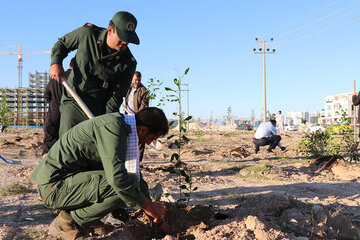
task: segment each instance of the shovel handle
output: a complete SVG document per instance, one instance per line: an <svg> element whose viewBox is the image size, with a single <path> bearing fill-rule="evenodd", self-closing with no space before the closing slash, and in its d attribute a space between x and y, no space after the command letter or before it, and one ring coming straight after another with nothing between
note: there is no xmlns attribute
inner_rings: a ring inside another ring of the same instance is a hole
<svg viewBox="0 0 360 240"><path fill-rule="evenodd" d="M75 100L80 106L81 108L89 118L90 119L94 118L94 116L87 106L86 105L78 95L69 84L62 76L61 78L61 82L67 90Z"/></svg>

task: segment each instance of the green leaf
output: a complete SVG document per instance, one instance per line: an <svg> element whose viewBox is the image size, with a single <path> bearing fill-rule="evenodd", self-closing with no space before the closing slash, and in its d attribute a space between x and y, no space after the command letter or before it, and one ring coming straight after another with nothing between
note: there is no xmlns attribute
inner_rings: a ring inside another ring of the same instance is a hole
<svg viewBox="0 0 360 240"><path fill-rule="evenodd" d="M180 189L188 189L186 185L182 185L181 184Z"/></svg>
<svg viewBox="0 0 360 240"><path fill-rule="evenodd" d="M167 91L171 91L176 92L176 91L168 87L165 87L166 92Z"/></svg>
<svg viewBox="0 0 360 240"><path fill-rule="evenodd" d="M191 140L188 138L184 135L183 134L182 139L188 142L189 141Z"/></svg>
<svg viewBox="0 0 360 240"><path fill-rule="evenodd" d="M181 166L182 162L181 161L177 161L179 162L176 162L175 167L178 168Z"/></svg>
<svg viewBox="0 0 360 240"><path fill-rule="evenodd" d="M196 191L198 188L199 187L195 187L195 189L194 187L192 191Z"/></svg>
<svg viewBox="0 0 360 240"><path fill-rule="evenodd" d="M175 170L171 169L165 171L168 172L171 174L178 174Z"/></svg>
<svg viewBox="0 0 360 240"><path fill-rule="evenodd" d="M171 161L175 160L174 159L178 160L179 158L179 154L177 153L173 153L171 157Z"/></svg>
<svg viewBox="0 0 360 240"><path fill-rule="evenodd" d="M170 139L174 137L176 135L171 135L166 138L169 139Z"/></svg>
<svg viewBox="0 0 360 240"><path fill-rule="evenodd" d="M187 119L186 117L184 121L188 121L188 120L192 119L192 116L188 116Z"/></svg>
<svg viewBox="0 0 360 240"><path fill-rule="evenodd" d="M185 70L184 75L186 75L188 73L189 69L189 67Z"/></svg>
<svg viewBox="0 0 360 240"><path fill-rule="evenodd" d="M181 170L180 173L182 176L187 177L188 177L188 176L184 170Z"/></svg>
<svg viewBox="0 0 360 240"><path fill-rule="evenodd" d="M169 125L170 127L175 121L174 120L170 122Z"/></svg>
<svg viewBox="0 0 360 240"><path fill-rule="evenodd" d="M176 145L179 149L181 146L181 145L179 141L177 140L175 140L174 145Z"/></svg>

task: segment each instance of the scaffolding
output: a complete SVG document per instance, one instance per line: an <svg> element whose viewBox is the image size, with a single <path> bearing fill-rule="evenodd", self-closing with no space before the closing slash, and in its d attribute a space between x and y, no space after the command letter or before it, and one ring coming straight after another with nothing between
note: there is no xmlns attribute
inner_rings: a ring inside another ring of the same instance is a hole
<svg viewBox="0 0 360 240"><path fill-rule="evenodd" d="M9 106L11 112L10 117L10 125L17 126L42 126L44 122L45 114L47 111L48 105L44 97L44 91L49 79L47 72L41 73L37 72L34 74L29 73L29 87L24 89L20 88L16 89L4 89L6 100L7 106ZM19 98L21 99L19 102Z"/></svg>

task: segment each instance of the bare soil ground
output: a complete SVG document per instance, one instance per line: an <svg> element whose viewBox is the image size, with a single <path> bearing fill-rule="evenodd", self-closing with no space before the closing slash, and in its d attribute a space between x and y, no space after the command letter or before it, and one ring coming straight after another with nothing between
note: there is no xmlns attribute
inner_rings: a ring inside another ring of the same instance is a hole
<svg viewBox="0 0 360 240"><path fill-rule="evenodd" d="M155 229L141 212L132 212L130 221L116 225L112 232L105 236L87 238L91 239L150 239L154 238L173 239L293 239L301 240L312 239L360 239L360 165L340 160L329 170L319 170L323 165L314 163L315 159L308 158L305 153L297 152L297 145L304 133L299 132L289 132L283 137L282 144L288 147L284 153L277 148L273 153L266 153L266 147L262 147L259 153L255 155L252 141L253 133L241 131L231 132L209 131L192 131L187 136L192 140L183 146L182 159L193 173L193 184L199 189L191 194L191 200L187 205L177 208L172 204L165 203L168 209L167 221L178 229L179 234L174 236L164 236ZM29 175L41 158L42 130L16 130L12 129L8 133L0 135L0 155L13 160L19 164L10 164L0 160L0 232L0 239L57 239L47 234L47 228L56 215L55 211L48 209L42 204L36 191L36 187L29 179ZM162 169L170 164L170 156L176 150L166 148L169 140L160 138L163 148L160 152L147 147L142 170L145 179L152 187L160 183L164 192L170 193L173 198L177 200L179 188L173 177ZM26 187L31 191L25 193L4 195L1 190L16 182ZM161 194L161 189L156 194Z"/></svg>

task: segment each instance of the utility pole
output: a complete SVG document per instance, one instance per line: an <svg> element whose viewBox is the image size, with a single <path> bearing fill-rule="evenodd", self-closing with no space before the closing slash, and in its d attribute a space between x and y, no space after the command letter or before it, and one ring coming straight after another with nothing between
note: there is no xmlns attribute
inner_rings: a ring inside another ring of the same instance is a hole
<svg viewBox="0 0 360 240"><path fill-rule="evenodd" d="M187 94L187 117L189 117L189 93L190 89L189 91L188 86L190 84L182 84L180 85L184 85L186 86L186 90L179 90L181 91L185 91ZM187 130L189 130L189 121L187 121Z"/></svg>
<svg viewBox="0 0 360 240"><path fill-rule="evenodd" d="M265 58L266 54L275 54L275 49L271 49L273 50L271 52L269 48L266 48L266 44L268 44L273 41L273 39L272 37L270 41L258 41L258 38L255 38L256 43L260 44L261 47L258 49L254 48L253 50L255 54L263 54L263 122L266 122L266 63Z"/></svg>

